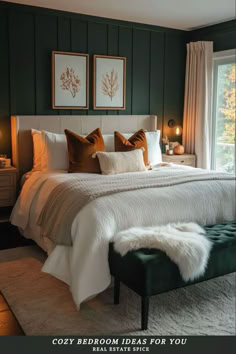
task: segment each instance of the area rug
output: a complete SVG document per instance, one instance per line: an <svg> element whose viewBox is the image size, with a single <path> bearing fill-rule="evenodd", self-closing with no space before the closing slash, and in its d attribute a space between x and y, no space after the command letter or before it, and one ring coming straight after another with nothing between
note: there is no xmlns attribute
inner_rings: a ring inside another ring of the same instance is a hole
<svg viewBox="0 0 236 354"><path fill-rule="evenodd" d="M0 251L0 288L23 329L27 335L159 335L235 335L236 312L235 307L236 273L159 295L151 298L149 321L149 331L140 331L140 297L126 287L121 286L121 297L120 305L113 305L113 289L110 287L101 294L81 306L81 311L77 311L71 296L68 286L55 278L40 271L42 265L46 258L45 253L36 246L30 246Z"/></svg>

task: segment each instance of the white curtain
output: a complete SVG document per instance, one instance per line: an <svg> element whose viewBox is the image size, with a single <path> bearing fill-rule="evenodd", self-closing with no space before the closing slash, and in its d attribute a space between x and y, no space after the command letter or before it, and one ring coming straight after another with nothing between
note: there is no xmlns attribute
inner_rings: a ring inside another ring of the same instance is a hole
<svg viewBox="0 0 236 354"><path fill-rule="evenodd" d="M213 62L213 42L205 41L200 41L198 42L192 42L187 45L186 75L185 82L185 99L184 106L183 129L183 143L186 153L196 154L197 158L197 167L210 169L211 151L211 144L212 136L211 132L212 110L212 84Z"/></svg>

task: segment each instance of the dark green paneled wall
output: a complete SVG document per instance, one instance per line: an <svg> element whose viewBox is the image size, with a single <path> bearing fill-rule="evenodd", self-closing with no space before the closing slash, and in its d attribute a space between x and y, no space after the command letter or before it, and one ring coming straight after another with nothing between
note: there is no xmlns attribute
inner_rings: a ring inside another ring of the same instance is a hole
<svg viewBox="0 0 236 354"><path fill-rule="evenodd" d="M207 27L196 30L191 32L190 35L190 39L193 40L209 40L214 42L214 50L215 52L220 51L231 49L235 49L236 47L236 20L232 20L227 22Z"/></svg>
<svg viewBox="0 0 236 354"><path fill-rule="evenodd" d="M34 7L1 2L0 7L0 76L1 80L0 101L0 129L3 133L3 139L0 143L0 153L11 154L10 126L10 114L17 114L86 114L155 114L159 117L158 124L165 134L172 134L168 128L167 123L170 118L174 119L181 125L183 109L186 43L192 40L214 40L214 51L236 48L236 20L212 26L189 32L180 31L161 27L101 18ZM73 51L90 54L90 101L89 110L51 110L51 50ZM92 106L92 54L117 55L127 57L126 98L126 111L93 111Z"/></svg>
<svg viewBox="0 0 236 354"><path fill-rule="evenodd" d="M40 115L71 114L155 114L159 117L158 124L160 129L167 125L167 121L172 118L182 122L184 85L186 32L159 27L100 18L2 2L0 6L0 74L1 80L0 103L0 129L3 130L4 140L0 152L11 154L10 131L10 114ZM73 51L90 54L90 99L89 110L52 110L51 105L51 50ZM126 111L94 111L92 107L92 63L94 54L115 55L127 57L126 98Z"/></svg>
<svg viewBox="0 0 236 354"><path fill-rule="evenodd" d="M0 153L7 153L11 150L10 145L11 145L10 134L10 122L9 118L10 110L10 96L9 69L8 54L9 50L8 35L8 22L7 15L6 11L0 11L0 47L1 45L0 54L0 79L1 77L0 86L1 87L0 94L0 129L2 133L2 138L0 134L0 139L1 148Z"/></svg>

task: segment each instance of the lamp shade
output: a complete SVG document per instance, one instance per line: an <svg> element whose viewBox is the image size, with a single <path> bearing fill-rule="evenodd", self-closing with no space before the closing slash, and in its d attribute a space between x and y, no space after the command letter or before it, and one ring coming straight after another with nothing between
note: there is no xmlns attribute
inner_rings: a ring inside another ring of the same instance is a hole
<svg viewBox="0 0 236 354"><path fill-rule="evenodd" d="M182 134L182 127L178 125L178 126L175 127L175 135L177 136L181 136Z"/></svg>

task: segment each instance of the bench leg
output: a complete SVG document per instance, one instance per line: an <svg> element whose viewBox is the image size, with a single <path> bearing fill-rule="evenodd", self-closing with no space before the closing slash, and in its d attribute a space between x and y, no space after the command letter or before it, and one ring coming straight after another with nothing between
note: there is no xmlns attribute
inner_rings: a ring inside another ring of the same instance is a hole
<svg viewBox="0 0 236 354"><path fill-rule="evenodd" d="M120 292L120 282L119 278L115 276L114 283L114 304L119 304Z"/></svg>
<svg viewBox="0 0 236 354"><path fill-rule="evenodd" d="M147 296L143 296L141 299L141 329L143 330L147 330L148 328L148 320L149 304L149 297Z"/></svg>

